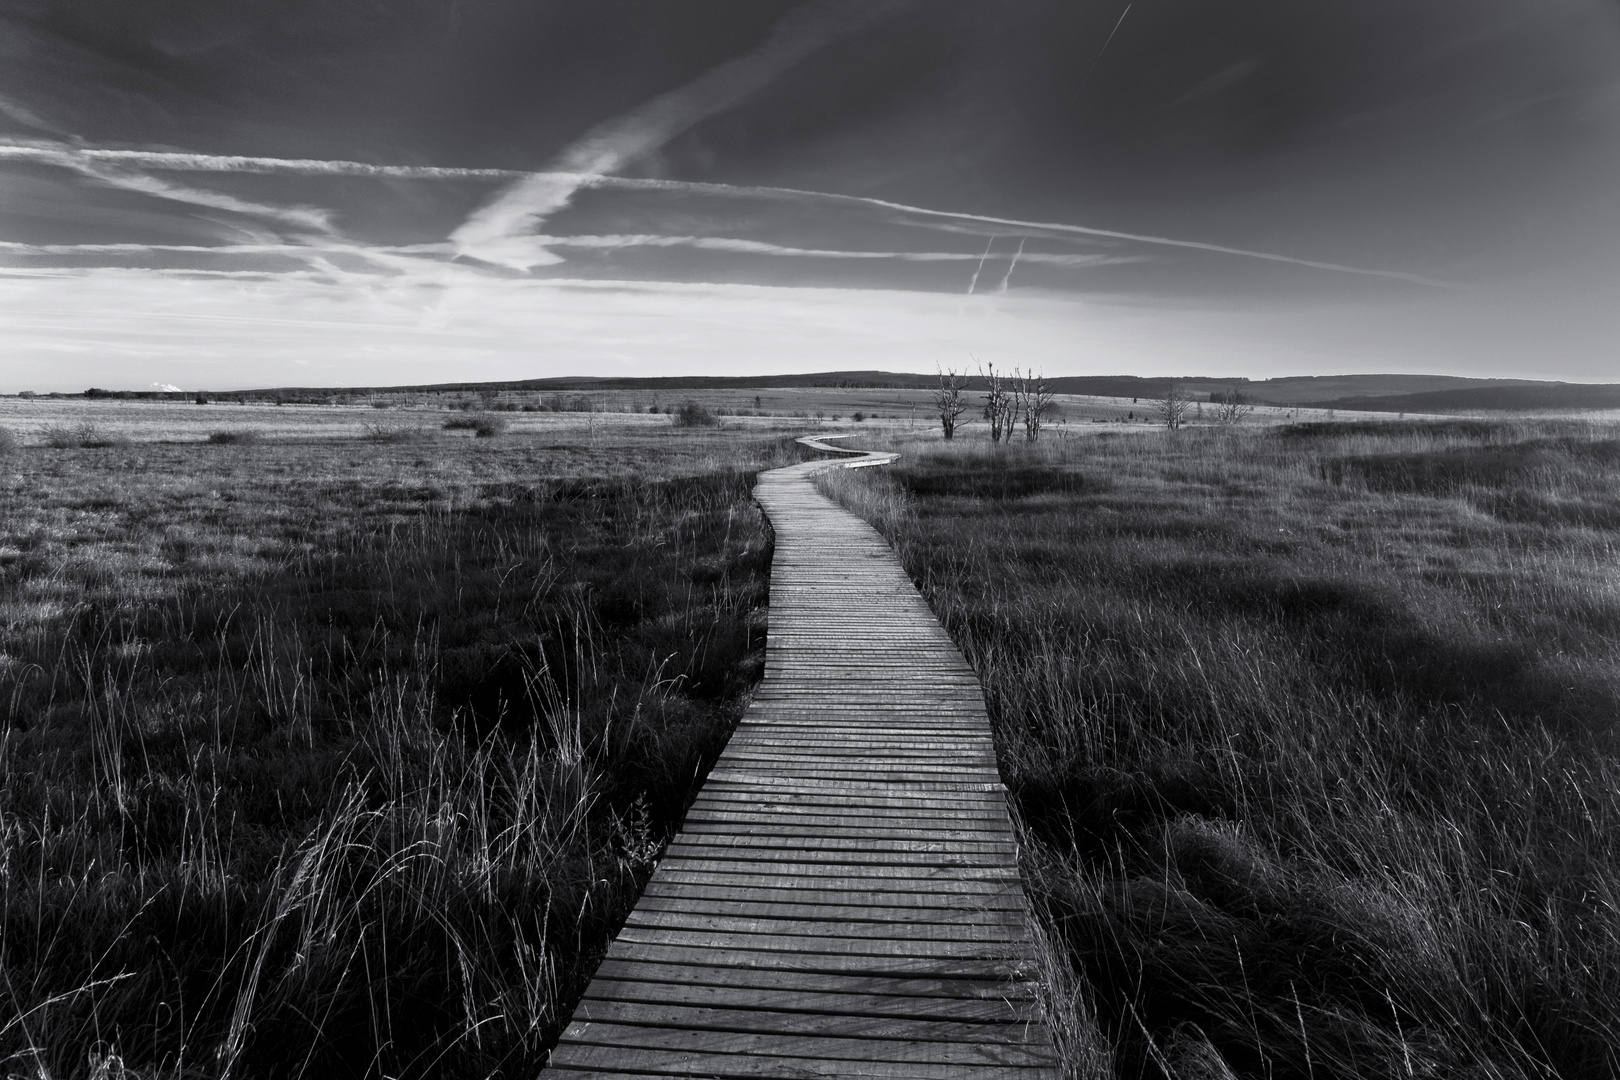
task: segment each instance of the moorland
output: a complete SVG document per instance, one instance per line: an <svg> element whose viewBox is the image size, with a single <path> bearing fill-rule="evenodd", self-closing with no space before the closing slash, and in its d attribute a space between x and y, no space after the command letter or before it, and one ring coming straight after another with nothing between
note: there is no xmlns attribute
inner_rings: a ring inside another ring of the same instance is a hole
<svg viewBox="0 0 1620 1080"><path fill-rule="evenodd" d="M1025 878L1048 939L1057 1026L1073 1076L1362 1078L1372 1076L1611 1077L1620 1064L1620 740L1620 429L1612 424L1500 418L1191 429L992 446L984 439L882 444L905 454L893 469L822 473L821 485L885 534L984 684L1005 780L1026 837Z"/></svg>
<svg viewBox="0 0 1620 1080"><path fill-rule="evenodd" d="M1243 423L1163 431L1130 399L1068 398L1039 440L990 445L978 423L941 442L920 405L890 391L813 389L786 405L737 391L689 411L490 409L484 397L328 406L26 401L0 409L0 780L0 1056L7 1072L37 1076L532 1076L741 712L764 658L771 534L748 494L758 470L799 458L793 435L835 427L905 455L893 469L825 473L824 488L882 530L984 682L1041 930L1050 1014L1072 1077L1612 1076L1620 1037L1620 782L1612 720L1620 700L1620 431L1609 423L1540 419L1384 419L1257 409Z"/></svg>
<svg viewBox="0 0 1620 1080"><path fill-rule="evenodd" d="M234 412L65 407L16 427L0 458L0 1060L6 1073L39 1076L532 1076L722 745L762 662L771 534L749 495L759 468L795 459L782 434L697 423L619 423L612 436L574 421L520 432L460 422L460 411L390 423L284 410L255 424ZM213 412L207 435L180 422Z"/></svg>

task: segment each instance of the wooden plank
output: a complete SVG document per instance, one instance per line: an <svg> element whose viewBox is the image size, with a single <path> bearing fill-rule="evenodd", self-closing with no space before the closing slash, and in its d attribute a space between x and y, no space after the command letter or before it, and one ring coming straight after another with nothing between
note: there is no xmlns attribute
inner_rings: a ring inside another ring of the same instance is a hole
<svg viewBox="0 0 1620 1080"><path fill-rule="evenodd" d="M713 985L700 977L693 981L667 982L641 978L622 980L599 976L592 982L582 1007L589 1003L634 1003L718 1008L759 1009L835 1017L842 1020L890 1018L969 1023L975 1026L1022 1029L1028 1022L1022 1011L1004 999L824 992L796 988Z"/></svg>
<svg viewBox="0 0 1620 1080"><path fill-rule="evenodd" d="M552 1058L552 1068L602 1070L656 1075L712 1078L716 1080L751 1080L766 1077L793 1077L808 1080L825 1077L840 1080L861 1077L908 1080L1032 1080L1029 1066L1009 1065L850 1060L846 1058L802 1057L784 1055L718 1054L695 1051L606 1047L567 1042L560 1043Z"/></svg>
<svg viewBox="0 0 1620 1080"><path fill-rule="evenodd" d="M1023 1024L931 1019L907 1015L862 1017L848 1014L849 1003L834 996L832 1013L798 1009L772 1010L751 1002L747 1007L720 1007L679 1003L642 1003L596 999L582 1001L574 1020L598 1024L626 1024L705 1032L831 1036L892 1041L962 1042L982 1044L1040 1045Z"/></svg>
<svg viewBox="0 0 1620 1080"><path fill-rule="evenodd" d="M701 1030L576 1019L565 1032L569 1040L600 1047L655 1049L709 1054L815 1058L838 1061L899 1062L910 1064L948 1064L978 1066L1037 1065L1050 1063L1051 1051L1046 1045L1000 1039L980 1042L903 1039L776 1032Z"/></svg>
<svg viewBox="0 0 1620 1080"><path fill-rule="evenodd" d="M691 949L710 948L834 958L865 957L929 959L951 959L1016 962L1028 958L1025 943L1000 936L989 940L975 940L960 933L909 937L894 935L873 937L835 936L822 933L802 934L751 933L743 930L697 929L643 926L636 922L627 922L616 939L616 944L659 945Z"/></svg>
<svg viewBox="0 0 1620 1080"><path fill-rule="evenodd" d="M692 940L656 942L628 940L621 935L610 948L608 956L626 960L644 960L658 963L765 969L780 975L793 972L881 977L915 977L958 978L980 981L1013 979L1026 965L999 957L856 952L808 952L800 950L756 948L759 942L749 941L728 945L711 942L702 945Z"/></svg>
<svg viewBox="0 0 1620 1080"><path fill-rule="evenodd" d="M1025 920L1022 908L1009 906L996 908L944 906L920 907L899 905L802 903L721 897L711 892L691 892L674 896L644 893L636 908L637 912L680 912L694 918L751 918L793 919L835 924L908 922L918 924L964 925L999 925L1023 931Z"/></svg>
<svg viewBox="0 0 1620 1080"><path fill-rule="evenodd" d="M1011 1008L1034 993L1025 983L1007 981L998 974L988 979L926 973L877 975L859 972L824 972L663 961L641 957L626 958L609 955L598 968L598 978L645 984L663 983L751 990L770 989L793 994L856 994L909 999L922 997L966 1001Z"/></svg>
<svg viewBox="0 0 1620 1080"><path fill-rule="evenodd" d="M667 861L660 865L649 884L714 884L737 888L779 888L805 892L827 890L836 895L844 892L938 896L943 903L956 897L1022 896L1017 875L1005 869L968 876L931 868L905 876L886 867L878 874L868 867L821 867L822 873L782 873L779 866L767 867L768 873L761 873L757 863L726 863L715 860Z"/></svg>
<svg viewBox="0 0 1620 1080"><path fill-rule="evenodd" d="M798 948L816 952L835 943L843 944L858 941L921 942L975 944L1016 942L1022 944L1028 939L1020 920L960 921L907 921L899 919L848 920L829 927L827 920L745 914L729 910L719 911L663 910L638 904L628 917L625 925L650 930L677 930L730 935L746 934L779 937Z"/></svg>
<svg viewBox="0 0 1620 1080"><path fill-rule="evenodd" d="M1011 884L993 885L983 891L969 891L965 888L946 891L928 884L913 891L885 891L842 887L848 879L782 877L773 875L756 879L769 884L737 885L735 875L665 875L654 877L643 892L643 897L679 899L706 905L733 902L775 903L805 908L834 907L856 909L862 907L901 908L917 911L936 909L958 912L1025 911L1027 906L1022 892Z"/></svg>

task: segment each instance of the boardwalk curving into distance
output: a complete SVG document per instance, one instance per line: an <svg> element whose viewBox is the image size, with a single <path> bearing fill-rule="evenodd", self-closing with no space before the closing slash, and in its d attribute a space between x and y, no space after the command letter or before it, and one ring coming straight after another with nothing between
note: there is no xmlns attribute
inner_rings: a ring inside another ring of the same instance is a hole
<svg viewBox="0 0 1620 1080"><path fill-rule="evenodd" d="M775 528L765 675L744 717L591 984L542 1076L549 1080L621 1077L873 1077L922 1080L1049 1080L1057 1075L1049 1034L1035 1016L1030 970L1032 947L1012 832L979 684L879 534L815 490L811 474L830 465L820 460L762 473L755 494ZM885 464L895 455L863 454L845 465ZM806 439L805 444L834 453L860 454Z"/></svg>

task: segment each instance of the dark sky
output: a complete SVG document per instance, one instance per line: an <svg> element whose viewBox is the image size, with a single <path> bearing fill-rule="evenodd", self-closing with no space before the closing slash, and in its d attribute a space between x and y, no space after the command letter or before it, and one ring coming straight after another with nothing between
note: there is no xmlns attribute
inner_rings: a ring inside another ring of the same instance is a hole
<svg viewBox="0 0 1620 1080"><path fill-rule="evenodd" d="M1293 373L1395 370L1620 380L1610 355L1620 248L1620 3L1615 0L1139 0L1135 2L547 0L0 0L0 319L11 345L0 356L0 390L97 380L107 385L361 382L534 374L931 367L983 354L1061 372Z"/></svg>

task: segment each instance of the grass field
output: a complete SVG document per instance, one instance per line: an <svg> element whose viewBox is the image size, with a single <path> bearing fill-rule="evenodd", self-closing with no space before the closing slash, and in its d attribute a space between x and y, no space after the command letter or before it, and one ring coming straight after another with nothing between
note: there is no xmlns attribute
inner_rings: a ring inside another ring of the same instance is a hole
<svg viewBox="0 0 1620 1080"><path fill-rule="evenodd" d="M499 413L506 430L444 430L457 410L316 406L203 406L33 400L1 402L0 563L0 1055L8 1074L35 1076L531 1076L740 712L761 661L771 539L748 494L756 469L797 458L786 437L820 421L724 416L722 427L677 426L668 414ZM974 427L946 445L919 419L865 420L871 443L907 453L897 469L827 474L827 487L882 528L982 677L1021 825L1070 1075L1276 1078L1613 1076L1620 1037L1620 782L1614 724L1620 699L1620 431L1554 420L1276 424L1236 429L1163 431L1076 422L995 450Z"/></svg>
<svg viewBox="0 0 1620 1080"><path fill-rule="evenodd" d="M1620 574L1620 429L1574 421L1326 424L1243 432L1122 433L993 449L984 442L913 442L895 470L827 473L822 484L885 532L985 684L1007 779L1028 841L1026 873L1067 999L1057 1013L1072 1075L1128 1078L1612 1077L1620 1065Z"/></svg>
<svg viewBox="0 0 1620 1080"><path fill-rule="evenodd" d="M204 442L135 405L85 419L141 436L57 449L25 433L0 454L0 971L0 1072L31 1076L531 1076L724 740L761 665L770 533L749 495L755 470L794 457L781 432L639 424L596 439L569 418L493 437L377 433L281 409L257 439Z"/></svg>

